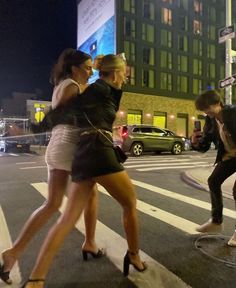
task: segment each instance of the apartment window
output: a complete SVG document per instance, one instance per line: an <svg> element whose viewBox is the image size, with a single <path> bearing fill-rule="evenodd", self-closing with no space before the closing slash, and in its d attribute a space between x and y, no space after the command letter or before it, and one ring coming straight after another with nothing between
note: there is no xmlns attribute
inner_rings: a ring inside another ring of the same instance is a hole
<svg viewBox="0 0 236 288"><path fill-rule="evenodd" d="M209 44L207 46L207 54L208 58L213 59L213 61L216 57L216 49L215 45Z"/></svg>
<svg viewBox="0 0 236 288"><path fill-rule="evenodd" d="M153 121L153 125L158 127L161 128L166 128L167 124L167 113L165 112L154 112Z"/></svg>
<svg viewBox="0 0 236 288"><path fill-rule="evenodd" d="M144 47L143 50L143 63L146 64L153 65L155 64L154 57L154 48L148 47Z"/></svg>
<svg viewBox="0 0 236 288"><path fill-rule="evenodd" d="M127 73L127 84L134 85L135 85L136 81L135 83L135 67L133 66L128 65L126 69Z"/></svg>
<svg viewBox="0 0 236 288"><path fill-rule="evenodd" d="M202 56L202 41L197 39L194 39L193 42L193 53L198 56Z"/></svg>
<svg viewBox="0 0 236 288"><path fill-rule="evenodd" d="M144 0L143 3L143 17L149 19L154 20L155 18L155 10L154 3L149 1L150 0Z"/></svg>
<svg viewBox="0 0 236 288"><path fill-rule="evenodd" d="M195 31L193 31L195 35L202 35L202 25L201 21L197 20L194 20L193 25L193 30Z"/></svg>
<svg viewBox="0 0 236 288"><path fill-rule="evenodd" d="M202 74L202 61L198 59L193 59L193 73L194 75L198 75L201 76Z"/></svg>
<svg viewBox="0 0 236 288"><path fill-rule="evenodd" d="M165 90L172 91L172 74L170 73L161 72L160 77L160 89Z"/></svg>
<svg viewBox="0 0 236 288"><path fill-rule="evenodd" d="M167 30L161 29L161 45L165 47L171 48L172 46L172 32Z"/></svg>
<svg viewBox="0 0 236 288"><path fill-rule="evenodd" d="M142 111L140 110L130 110L132 109L128 110L127 117L127 123L128 125L141 124L142 122Z"/></svg>
<svg viewBox="0 0 236 288"><path fill-rule="evenodd" d="M188 1L190 0L178 0L178 6L183 9L187 11L188 9Z"/></svg>
<svg viewBox="0 0 236 288"><path fill-rule="evenodd" d="M132 61L135 62L136 60L136 49L135 49L136 47L134 42L126 41L124 41L124 49L125 55L128 61Z"/></svg>
<svg viewBox="0 0 236 288"><path fill-rule="evenodd" d="M154 43L154 26L149 24L143 23L142 26L142 39L146 41Z"/></svg>
<svg viewBox="0 0 236 288"><path fill-rule="evenodd" d="M177 79L177 90L178 92L187 93L188 91L188 77L184 76L178 76Z"/></svg>
<svg viewBox="0 0 236 288"><path fill-rule="evenodd" d="M184 31L187 31L188 29L188 17L184 15L181 15L179 18L179 28Z"/></svg>
<svg viewBox="0 0 236 288"><path fill-rule="evenodd" d="M166 8L162 8L162 23L169 25L172 25L172 12L171 10Z"/></svg>
<svg viewBox="0 0 236 288"><path fill-rule="evenodd" d="M195 79L194 77L193 82L193 94L199 95L201 93L202 89L202 80L198 79Z"/></svg>
<svg viewBox="0 0 236 288"><path fill-rule="evenodd" d="M202 15L202 5L201 1L198 0L194 0L194 10L195 14Z"/></svg>
<svg viewBox="0 0 236 288"><path fill-rule="evenodd" d="M209 9L209 17L210 21L215 23L216 21L216 11L215 7L210 6Z"/></svg>
<svg viewBox="0 0 236 288"><path fill-rule="evenodd" d="M155 85L154 84L155 80L154 82L154 72L153 70L149 70L143 69L142 72L142 85L143 87L154 88Z"/></svg>
<svg viewBox="0 0 236 288"><path fill-rule="evenodd" d="M135 25L135 21L134 19L130 19L126 17L124 17L124 34L125 36L135 38L136 34L135 27L136 29Z"/></svg>
<svg viewBox="0 0 236 288"><path fill-rule="evenodd" d="M124 0L124 11L134 14L135 14L136 10L135 7L136 3L134 2L137 0Z"/></svg>
<svg viewBox="0 0 236 288"><path fill-rule="evenodd" d="M162 2L169 3L167 4L172 4L172 0L162 0Z"/></svg>
<svg viewBox="0 0 236 288"><path fill-rule="evenodd" d="M182 55L178 55L178 70L181 72L188 72L188 60L187 56Z"/></svg>
<svg viewBox="0 0 236 288"><path fill-rule="evenodd" d="M216 30L215 26L211 25L209 25L208 28L208 38L211 40L215 40L216 38Z"/></svg>
<svg viewBox="0 0 236 288"><path fill-rule="evenodd" d="M178 35L178 49L181 51L187 52L188 50L188 40L187 36L184 36Z"/></svg>
<svg viewBox="0 0 236 288"><path fill-rule="evenodd" d="M208 77L212 79L215 78L216 74L215 71L216 73L215 64L211 63L210 63L206 66L208 67L207 71Z"/></svg>
<svg viewBox="0 0 236 288"><path fill-rule="evenodd" d="M161 68L172 69L172 53L170 52L165 51L161 51Z"/></svg>

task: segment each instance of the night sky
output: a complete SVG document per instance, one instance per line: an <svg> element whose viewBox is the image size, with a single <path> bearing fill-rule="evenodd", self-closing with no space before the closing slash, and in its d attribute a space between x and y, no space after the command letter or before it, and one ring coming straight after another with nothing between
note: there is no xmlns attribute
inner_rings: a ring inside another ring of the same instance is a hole
<svg viewBox="0 0 236 288"><path fill-rule="evenodd" d="M34 93L36 91L41 100L50 100L51 96L52 86L49 82L50 70L55 61L62 50L68 47L76 48L77 0L0 0L0 98L10 97L13 91Z"/></svg>

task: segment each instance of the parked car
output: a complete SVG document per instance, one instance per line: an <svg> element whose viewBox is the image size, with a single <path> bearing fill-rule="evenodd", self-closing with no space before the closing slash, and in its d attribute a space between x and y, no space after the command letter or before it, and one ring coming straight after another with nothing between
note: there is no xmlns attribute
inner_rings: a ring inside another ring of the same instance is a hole
<svg viewBox="0 0 236 288"><path fill-rule="evenodd" d="M191 142L189 138L184 136L180 136L184 139L184 150L186 150L186 151L191 149ZM175 132L174 134L174 132L170 130L165 128L166 129L162 129L164 130L168 133L170 133L170 135L177 136Z"/></svg>
<svg viewBox="0 0 236 288"><path fill-rule="evenodd" d="M134 156L139 156L143 154L143 152L154 152L159 153L163 151L169 151L175 155L181 154L184 149L185 145L185 138L180 136L174 135L167 131L158 127L153 126L149 125L125 125L121 127L121 134L122 140L121 147L124 152L130 152Z"/></svg>
<svg viewBox="0 0 236 288"><path fill-rule="evenodd" d="M19 152L17 151L26 152L30 152L30 142L25 139L22 137L1 137L0 140L0 151L7 152Z"/></svg>

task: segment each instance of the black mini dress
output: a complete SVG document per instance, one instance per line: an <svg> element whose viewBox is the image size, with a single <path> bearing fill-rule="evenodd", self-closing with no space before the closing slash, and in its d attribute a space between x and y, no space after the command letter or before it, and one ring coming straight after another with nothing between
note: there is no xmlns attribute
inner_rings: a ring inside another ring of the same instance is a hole
<svg viewBox="0 0 236 288"><path fill-rule="evenodd" d="M81 133L72 165L72 181L77 182L83 180L112 173L123 171L124 167L118 162L113 148L111 132L112 132L112 126L116 116L116 112L118 111L122 94L121 90L113 88L104 81L100 79L88 87L85 92L76 98L70 105L69 109L75 118L76 124L80 129ZM100 133L95 129L101 129L105 135L105 136Z"/></svg>

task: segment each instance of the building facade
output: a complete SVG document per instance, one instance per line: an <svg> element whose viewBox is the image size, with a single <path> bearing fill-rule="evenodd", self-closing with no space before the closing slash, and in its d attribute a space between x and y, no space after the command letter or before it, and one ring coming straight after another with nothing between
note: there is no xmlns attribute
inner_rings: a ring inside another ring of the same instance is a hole
<svg viewBox="0 0 236 288"><path fill-rule="evenodd" d="M129 70L128 82L124 88L125 92L117 118L116 124L152 124L162 127L166 127L183 136L190 136L193 126L193 121L197 118L204 121L203 115L194 109L194 98L204 90L218 88L218 81L225 78L225 43L218 44L218 32L220 28L225 27L225 0L119 0L97 1L101 4L114 2L115 16L115 53L125 52ZM95 20L100 18L97 6L95 15L95 1L82 0L81 2L87 3L86 15L93 15ZM235 21L236 1L232 0L232 7L233 21ZM97 48L102 42L93 39L91 47ZM233 86L232 99L236 103L236 90ZM232 48L236 51L235 38L232 42ZM234 75L236 71L234 63L232 69ZM221 89L222 99L225 93ZM78 30L82 28L78 26Z"/></svg>

